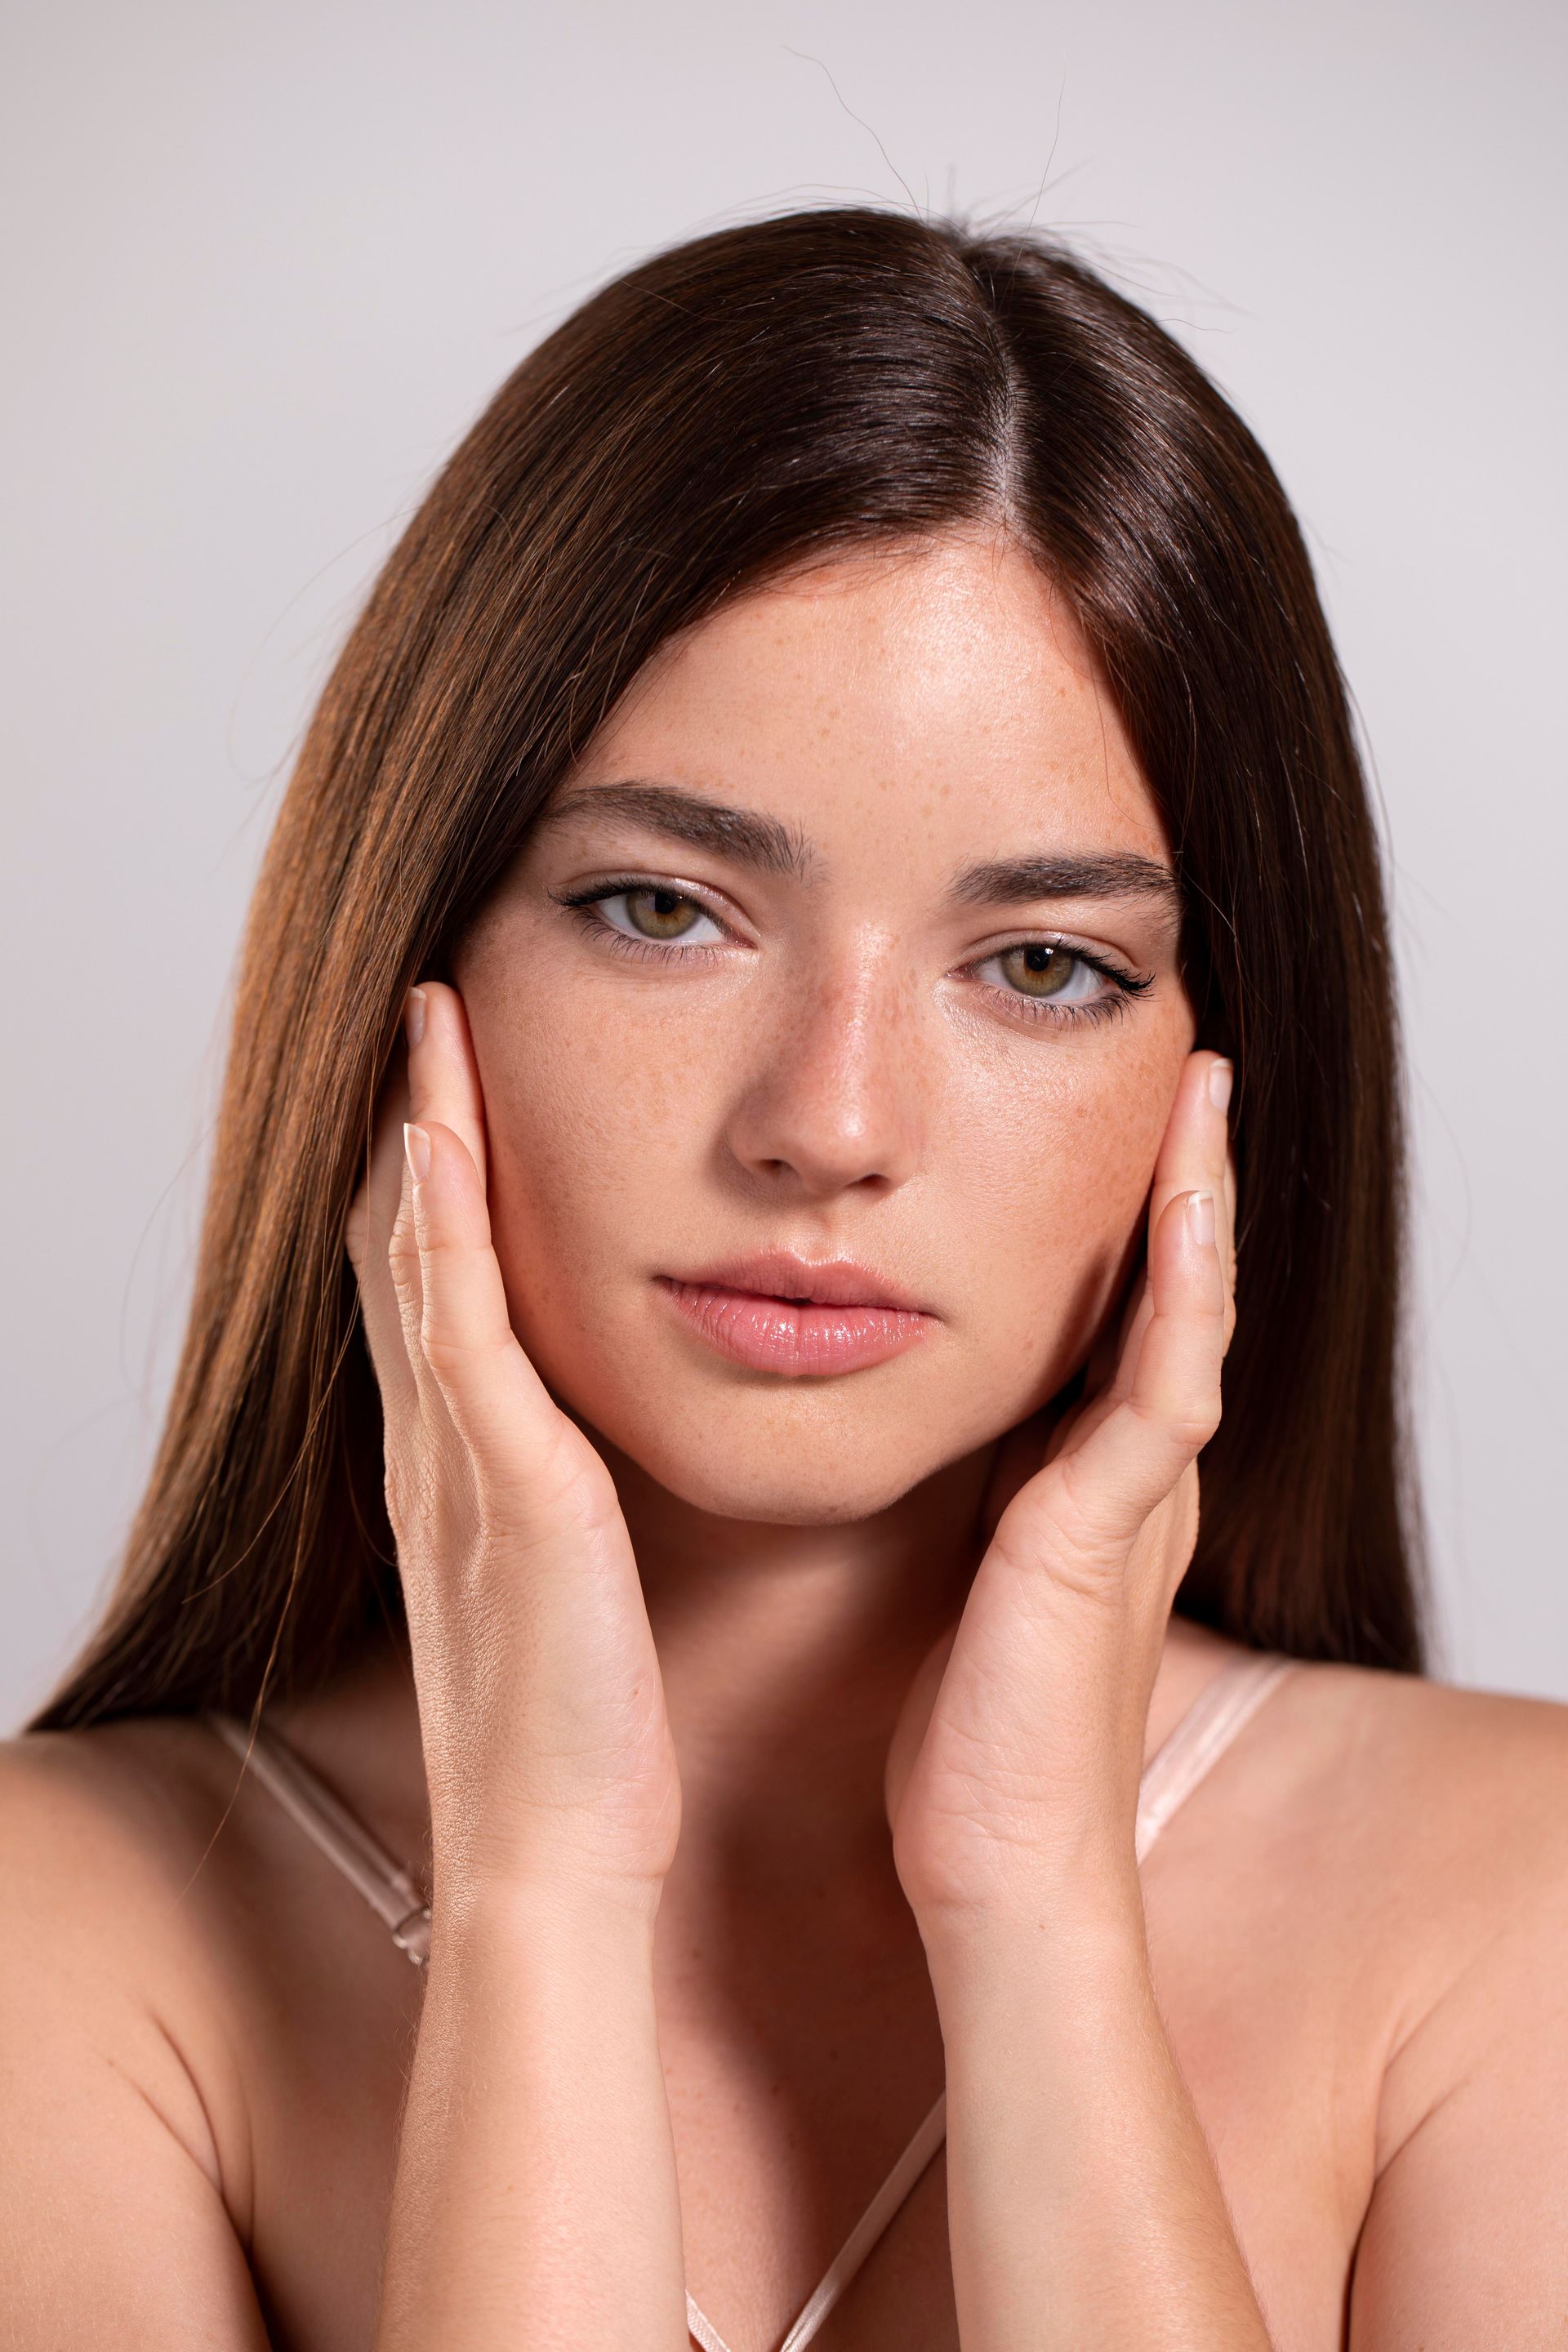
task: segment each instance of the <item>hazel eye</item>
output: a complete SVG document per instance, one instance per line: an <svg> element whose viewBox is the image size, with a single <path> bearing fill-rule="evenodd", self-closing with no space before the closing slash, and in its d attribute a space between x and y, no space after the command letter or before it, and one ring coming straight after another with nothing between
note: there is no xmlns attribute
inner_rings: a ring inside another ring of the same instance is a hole
<svg viewBox="0 0 1568 2352"><path fill-rule="evenodd" d="M712 926L712 937L722 937L711 916L696 900L667 887L641 886L609 895L596 901L605 919L626 936L663 942L688 941L695 928L705 922Z"/></svg>
<svg viewBox="0 0 1568 2352"><path fill-rule="evenodd" d="M1106 978L1082 957L1061 946L1036 940L1019 944L989 960L1000 971L1005 986L1034 1001L1048 1000L1059 1003L1085 1003L1104 992Z"/></svg>

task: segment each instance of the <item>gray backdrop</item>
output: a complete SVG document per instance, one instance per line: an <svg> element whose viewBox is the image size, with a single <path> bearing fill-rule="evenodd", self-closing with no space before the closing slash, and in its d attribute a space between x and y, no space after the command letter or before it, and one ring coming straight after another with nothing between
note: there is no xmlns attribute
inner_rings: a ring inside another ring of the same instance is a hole
<svg viewBox="0 0 1568 2352"><path fill-rule="evenodd" d="M303 718L361 591L434 467L521 353L600 278L672 237L793 202L858 197L1035 219L1065 229L1183 336L1260 433L1303 517L1373 757L1390 837L1417 1146L1418 1399L1446 1672L1458 1679L1568 1698L1568 1606L1558 1488L1564 1452L1561 903L1568 843L1558 677L1563 635L1563 12L1547 0L1031 0L503 5L495 0L36 1L10 18L0 132L8 360L1 379L10 499L0 708L6 731L5 1536L0 1718L40 1695L95 1602L149 1457L185 1297L231 959L252 873Z"/></svg>

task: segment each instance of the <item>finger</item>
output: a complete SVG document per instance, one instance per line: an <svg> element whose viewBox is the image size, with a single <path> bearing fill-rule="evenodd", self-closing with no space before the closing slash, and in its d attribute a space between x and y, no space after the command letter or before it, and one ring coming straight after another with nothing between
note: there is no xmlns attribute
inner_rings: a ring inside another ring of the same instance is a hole
<svg viewBox="0 0 1568 2352"><path fill-rule="evenodd" d="M488 1153L485 1111L478 1065L461 998L452 987L427 980L410 991L406 1016L409 1120L424 1127L436 1120L450 1129L462 1142L477 1171L482 1192L488 1185Z"/></svg>
<svg viewBox="0 0 1568 2352"><path fill-rule="evenodd" d="M1087 1528L1120 1540L1129 1539L1169 1493L1218 1425L1227 1290L1218 1248L1215 1195L1198 1190L1168 1201L1151 1238L1148 1306L1134 1370L1124 1395L1061 1463L1073 1500Z"/></svg>
<svg viewBox="0 0 1568 2352"><path fill-rule="evenodd" d="M1189 1055L1181 1074L1152 1181L1148 1218L1150 1234L1173 1199L1188 1190L1207 1190L1215 1195L1220 1224L1219 1244L1222 1264L1230 1264L1234 1169L1229 1168L1226 1110L1230 1093L1231 1066L1223 1056L1205 1051ZM1130 1392L1152 1304L1145 1278L1131 1285L1117 1323L1104 1327L1091 1353L1088 1379L1091 1404L1102 1409Z"/></svg>
<svg viewBox="0 0 1568 2352"><path fill-rule="evenodd" d="M452 1129L435 1121L408 1124L405 1137L418 1255L422 1306L418 1341L422 1360L469 1452L500 1474L518 1476L525 1486L541 1464L540 1447L553 1454L564 1421L512 1332L500 1268L495 1254L484 1187L466 1140Z"/></svg>
<svg viewBox="0 0 1568 2352"><path fill-rule="evenodd" d="M1226 1283L1226 1341L1227 1349L1234 1332L1236 1318L1237 1173L1234 1150L1227 1145L1222 1196L1222 1262Z"/></svg>
<svg viewBox="0 0 1568 2352"><path fill-rule="evenodd" d="M1145 1333L1153 1312L1153 1296L1147 1270L1130 1305L1130 1310L1124 1320L1120 1350L1112 1379L1108 1384L1107 1394L1110 1403L1118 1402L1131 1393Z"/></svg>
<svg viewBox="0 0 1568 2352"><path fill-rule="evenodd" d="M1225 1056L1205 1050L1190 1054L1182 1072L1157 1158L1151 1194L1151 1234L1171 1200L1179 1193L1200 1188L1218 1195L1223 1189L1228 1135L1226 1118L1232 1078L1231 1066Z"/></svg>
<svg viewBox="0 0 1568 2352"><path fill-rule="evenodd" d="M1133 1412L1170 1439L1185 1464L1212 1435L1220 1415L1226 1296L1224 1271L1219 1251L1217 1207L1215 1193L1195 1190L1170 1202L1151 1241L1151 1308L1128 1401Z"/></svg>
<svg viewBox="0 0 1568 2352"><path fill-rule="evenodd" d="M405 1007L406 1101L403 1120L423 1129L439 1122L460 1139L484 1188L487 1162L484 1115L478 1069L462 1003L455 989L426 980L409 990ZM389 1244L389 1261L399 1312L405 1349L427 1413L441 1418L441 1400L422 1340L425 1303L413 1185L400 1128L396 1157L399 1195Z"/></svg>
<svg viewBox="0 0 1568 2352"><path fill-rule="evenodd" d="M1238 1192L1238 1180L1234 1149L1227 1147L1226 1158L1225 1197L1226 1224L1229 1244L1229 1255L1233 1270L1236 1255L1237 1218Z"/></svg>
<svg viewBox="0 0 1568 2352"><path fill-rule="evenodd" d="M344 1225L345 1246L356 1274L363 1277L372 1246L384 1250L400 1191L401 1127L408 1115L405 1076L400 1060L391 1070L376 1101L359 1179Z"/></svg>
<svg viewBox="0 0 1568 2352"><path fill-rule="evenodd" d="M367 1170L356 1192L345 1224L345 1246L356 1276L367 1343L385 1408L390 1412L410 1398L416 1386L392 1260L395 1233L405 1190L402 1129L407 1108L407 1087L401 1068L388 1080L377 1107Z"/></svg>
<svg viewBox="0 0 1568 2352"><path fill-rule="evenodd" d="M1172 1200L1189 1190L1209 1192L1215 1202L1216 1243L1226 1276L1227 1339L1232 1318L1230 1280L1234 1254L1234 1170L1230 1167L1228 1109L1233 1082L1233 1065L1222 1055L1205 1050L1191 1055L1182 1074L1156 1165L1150 1206L1151 1234Z"/></svg>
<svg viewBox="0 0 1568 2352"><path fill-rule="evenodd" d="M1216 1241L1226 1293L1225 1338L1227 1349L1235 1323L1235 1303L1237 1169L1231 1140L1229 1112L1234 1079L1233 1065L1216 1055L1208 1073L1207 1090L1215 1118L1210 1123L1209 1159L1216 1221Z"/></svg>
<svg viewBox="0 0 1568 2352"><path fill-rule="evenodd" d="M1103 1397L1112 1388L1125 1358L1130 1335L1137 1320L1146 1295L1145 1248L1140 1235L1137 1251L1128 1248L1128 1271L1122 1283L1117 1312L1107 1316L1093 1344L1086 1371L1085 1391L1090 1402Z"/></svg>

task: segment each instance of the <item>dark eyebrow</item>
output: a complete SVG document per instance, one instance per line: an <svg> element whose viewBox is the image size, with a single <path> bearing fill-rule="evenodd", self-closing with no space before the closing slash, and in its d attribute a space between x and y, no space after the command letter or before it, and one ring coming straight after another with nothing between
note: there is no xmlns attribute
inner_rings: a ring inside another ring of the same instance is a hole
<svg viewBox="0 0 1568 2352"><path fill-rule="evenodd" d="M568 823L579 815L605 814L623 817L651 831L721 854L764 871L805 876L815 855L803 835L773 817L716 803L676 787L627 780L572 791L549 807L540 821L540 830Z"/></svg>
<svg viewBox="0 0 1568 2352"><path fill-rule="evenodd" d="M541 831L595 815L619 816L644 828L736 859L762 871L806 877L817 855L805 835L773 817L719 803L671 785L626 779L569 791L549 807L540 820ZM1176 912L1180 898L1173 874L1163 865L1133 854L1027 857L982 862L961 871L949 888L954 903L979 906L1018 904L1059 898L1156 898Z"/></svg>
<svg viewBox="0 0 1568 2352"><path fill-rule="evenodd" d="M1166 866L1133 853L1100 856L1026 857L985 862L963 869L951 887L949 897L964 905L1008 905L1058 898L1114 898L1152 897L1164 901L1173 913L1179 909L1180 898L1174 877Z"/></svg>

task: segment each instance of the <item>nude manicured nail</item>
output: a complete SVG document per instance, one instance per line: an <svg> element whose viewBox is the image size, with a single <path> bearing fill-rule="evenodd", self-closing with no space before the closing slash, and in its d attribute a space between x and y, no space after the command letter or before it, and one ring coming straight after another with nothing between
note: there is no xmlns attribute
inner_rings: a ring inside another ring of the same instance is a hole
<svg viewBox="0 0 1568 2352"><path fill-rule="evenodd" d="M405 1155L412 1178L416 1184L427 1178L431 1163L431 1146L427 1132L417 1125L405 1122L403 1129Z"/></svg>
<svg viewBox="0 0 1568 2352"><path fill-rule="evenodd" d="M1187 1213L1192 1237L1201 1248L1214 1247L1215 1236L1215 1207L1213 1195L1205 1192L1194 1192L1187 1196Z"/></svg>
<svg viewBox="0 0 1568 2352"><path fill-rule="evenodd" d="M418 1045L424 1033L426 1007L425 992L422 988L415 987L409 991L405 1001L405 1024L406 1041L410 1047Z"/></svg>
<svg viewBox="0 0 1568 2352"><path fill-rule="evenodd" d="M1208 1080L1208 1089L1211 1101L1216 1110L1222 1113L1226 1110L1231 1097L1234 1076L1233 1065L1228 1061L1221 1059L1211 1066Z"/></svg>

